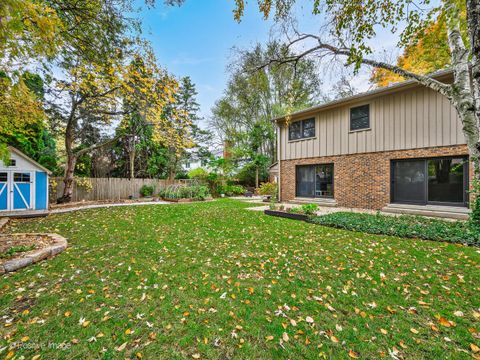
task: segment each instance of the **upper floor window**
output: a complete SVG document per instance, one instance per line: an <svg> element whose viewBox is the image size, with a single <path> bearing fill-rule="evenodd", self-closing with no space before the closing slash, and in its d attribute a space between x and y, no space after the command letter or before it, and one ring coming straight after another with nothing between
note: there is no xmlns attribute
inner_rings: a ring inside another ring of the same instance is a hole
<svg viewBox="0 0 480 360"><path fill-rule="evenodd" d="M369 105L364 105L362 106L354 107L350 109L350 131L362 130L370 128Z"/></svg>
<svg viewBox="0 0 480 360"><path fill-rule="evenodd" d="M315 137L315 119L313 118L303 120L294 122L289 125L289 140L294 140Z"/></svg>
<svg viewBox="0 0 480 360"><path fill-rule="evenodd" d="M16 159L10 159L9 165L7 166L15 167L16 165Z"/></svg>

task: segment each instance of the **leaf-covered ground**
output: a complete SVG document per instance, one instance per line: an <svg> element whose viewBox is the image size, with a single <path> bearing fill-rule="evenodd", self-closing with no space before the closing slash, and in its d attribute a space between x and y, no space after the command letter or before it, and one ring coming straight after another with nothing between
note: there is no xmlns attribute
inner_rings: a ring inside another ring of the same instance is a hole
<svg viewBox="0 0 480 360"><path fill-rule="evenodd" d="M479 248L427 241L368 235L273 217L246 210L247 204L228 200L207 203L98 209L51 216L43 219L16 221L6 230L56 232L68 238L70 248L55 258L0 278L0 357L36 359L131 358L157 359L192 358L362 358L455 359L480 357L480 295Z"/></svg>

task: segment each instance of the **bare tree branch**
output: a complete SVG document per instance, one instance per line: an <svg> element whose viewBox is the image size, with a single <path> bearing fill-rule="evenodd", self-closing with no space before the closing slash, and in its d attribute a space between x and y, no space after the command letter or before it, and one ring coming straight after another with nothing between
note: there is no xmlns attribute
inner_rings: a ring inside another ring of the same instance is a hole
<svg viewBox="0 0 480 360"><path fill-rule="evenodd" d="M322 41L318 36L311 34L301 34L299 37L291 41L287 46L290 47L303 41L308 40L315 40L318 44L302 52L293 56L280 59L271 59L266 63L261 65L258 69L264 68L274 64L279 64L296 63L302 58L313 55L322 56L329 55L351 57L353 53L347 48L340 48ZM427 75L423 75L412 72L395 65L384 62L366 58L361 58L361 63L374 67L388 70L393 72L406 78L411 79L442 94L451 100L452 97L452 87L449 85L434 79Z"/></svg>
<svg viewBox="0 0 480 360"><path fill-rule="evenodd" d="M106 141L102 143L90 146L91 147L84 148L74 153L77 158L85 154L100 148L102 148L111 144L112 144L122 137L122 135L118 135L113 138Z"/></svg>

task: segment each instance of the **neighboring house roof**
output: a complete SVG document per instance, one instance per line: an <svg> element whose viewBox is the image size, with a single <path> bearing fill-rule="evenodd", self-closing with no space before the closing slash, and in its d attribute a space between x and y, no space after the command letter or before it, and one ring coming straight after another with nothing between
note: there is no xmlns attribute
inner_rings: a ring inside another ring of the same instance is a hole
<svg viewBox="0 0 480 360"><path fill-rule="evenodd" d="M51 175L51 171L46 168L45 167L29 157L22 152L16 148L12 146L8 146L9 151L14 153L23 158L27 161L31 163L42 170L46 172L47 172L48 175Z"/></svg>
<svg viewBox="0 0 480 360"><path fill-rule="evenodd" d="M421 84L414 80L408 80L379 88L347 97L327 102L308 108L294 112L288 115L291 118L297 118L315 113L320 111L334 108L352 102L359 101L378 96L396 92L402 90L422 86ZM440 80L447 80L451 78L453 74L453 70L442 70L429 75L433 78ZM285 120L287 116L282 116L271 120L277 122Z"/></svg>

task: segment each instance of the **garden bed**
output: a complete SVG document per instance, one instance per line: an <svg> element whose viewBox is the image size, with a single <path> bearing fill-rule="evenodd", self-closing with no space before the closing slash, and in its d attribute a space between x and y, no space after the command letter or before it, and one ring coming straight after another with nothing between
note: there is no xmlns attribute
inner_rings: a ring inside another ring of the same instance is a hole
<svg viewBox="0 0 480 360"><path fill-rule="evenodd" d="M170 202L181 203L188 203L193 201L193 199L191 198L180 198L176 199L170 198L162 198L162 200Z"/></svg>
<svg viewBox="0 0 480 360"><path fill-rule="evenodd" d="M476 228L467 222L461 221L447 221L416 216L408 215L395 216L378 214L367 214L348 212L338 212L330 214L311 218L309 221L316 224L332 227L373 234L396 236L406 238L418 238L428 240L442 241L454 243L459 243L478 246L480 245L480 230Z"/></svg>
<svg viewBox="0 0 480 360"><path fill-rule="evenodd" d="M67 245L67 240L56 234L28 233L22 233L18 234L0 234L0 274L11 272L56 255L66 249Z"/></svg>

